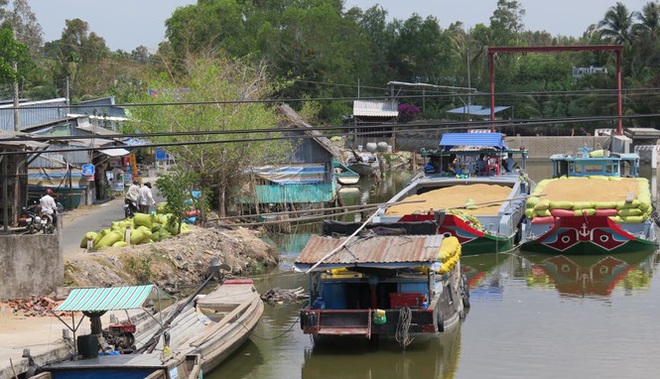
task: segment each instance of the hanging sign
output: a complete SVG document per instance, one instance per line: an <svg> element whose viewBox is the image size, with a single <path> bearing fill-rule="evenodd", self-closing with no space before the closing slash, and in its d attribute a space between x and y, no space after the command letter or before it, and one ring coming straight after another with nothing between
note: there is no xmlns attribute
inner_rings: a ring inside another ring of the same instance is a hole
<svg viewBox="0 0 660 379"><path fill-rule="evenodd" d="M94 176L95 172L95 166L92 164L84 164L82 167L82 175L85 176Z"/></svg>

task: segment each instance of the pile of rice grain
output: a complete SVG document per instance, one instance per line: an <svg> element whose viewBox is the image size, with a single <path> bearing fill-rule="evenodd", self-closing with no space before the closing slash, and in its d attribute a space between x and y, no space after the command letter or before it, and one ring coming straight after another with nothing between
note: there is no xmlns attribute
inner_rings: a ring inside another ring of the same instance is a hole
<svg viewBox="0 0 660 379"><path fill-rule="evenodd" d="M419 203L403 204L396 205L388 208L385 213L388 216L401 216L414 213L425 213L432 209L437 210L456 207L463 207L470 203L481 203L506 199L511 191L510 187L501 185L481 184L472 184L468 185L458 185L432 190L421 194L408 197L401 201L424 201ZM476 209L461 209L462 212L476 216L485 216L496 215L502 203L494 203L489 205L480 206Z"/></svg>

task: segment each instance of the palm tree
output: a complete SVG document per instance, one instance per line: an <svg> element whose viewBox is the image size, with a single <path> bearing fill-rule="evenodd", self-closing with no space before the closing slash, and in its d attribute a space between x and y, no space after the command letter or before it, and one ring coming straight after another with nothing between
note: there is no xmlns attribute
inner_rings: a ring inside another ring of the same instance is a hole
<svg viewBox="0 0 660 379"><path fill-rule="evenodd" d="M622 2L618 2L606 12L604 19L599 22L598 26L601 33L601 39L622 44L627 44L631 42L630 40L633 22L633 13L628 11L627 7Z"/></svg>
<svg viewBox="0 0 660 379"><path fill-rule="evenodd" d="M646 33L655 34L660 28L660 5L656 2L649 2L643 7L641 12L634 12L634 16L639 22L632 26L632 30L635 35L638 35L642 33Z"/></svg>

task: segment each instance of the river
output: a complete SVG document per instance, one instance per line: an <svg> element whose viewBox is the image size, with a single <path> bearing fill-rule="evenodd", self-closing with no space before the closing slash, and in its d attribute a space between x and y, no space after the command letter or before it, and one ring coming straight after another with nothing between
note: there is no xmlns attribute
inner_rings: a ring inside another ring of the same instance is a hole
<svg viewBox="0 0 660 379"><path fill-rule="evenodd" d="M268 306L250 341L220 367L206 376L211 379L268 378L539 378L629 378L654 377L660 373L660 328L656 324L660 310L660 285L657 274L657 253L634 253L612 257L570 258L514 253L490 254L461 258L463 269L469 279L471 295L471 309L462 325L439 335L417 337L404 352L395 342L382 341L375 345L358 339L342 339L330 344L315 344L300 328L297 315L302 304ZM299 229L294 234L273 236L281 251L282 263L277 271L256 280L259 291L265 291L275 287L286 288L307 287L306 275L292 272L292 263L315 229ZM381 184L364 183L347 203L372 203L386 201L410 179L409 173L390 173ZM551 175L549 164L528 164L529 177L537 181ZM651 179L651 167L642 167L641 175Z"/></svg>

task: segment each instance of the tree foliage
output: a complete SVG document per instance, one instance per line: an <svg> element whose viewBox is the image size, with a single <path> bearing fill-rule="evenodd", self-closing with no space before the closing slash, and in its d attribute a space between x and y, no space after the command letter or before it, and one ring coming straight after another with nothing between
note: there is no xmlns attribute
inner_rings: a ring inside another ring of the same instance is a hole
<svg viewBox="0 0 660 379"><path fill-rule="evenodd" d="M163 74L149 82L152 97L146 94L135 100L145 103L182 103L186 105L151 106L139 108L132 112L133 128L144 132L184 132L180 135L160 138L156 142L179 144L167 147L168 151L176 156L178 165L186 172L197 172L200 176L199 185L213 193L212 203L224 216L242 186L243 170L252 167L265 165L283 161L291 151L287 140L274 140L280 133L248 132L252 130L277 127L279 118L270 104L260 102L274 91L272 84L268 82L264 65L249 65L223 58L203 57L195 59L189 58L186 62L186 72L175 77ZM216 131L216 135L196 134L203 131ZM254 139L250 142L231 142L245 138Z"/></svg>

